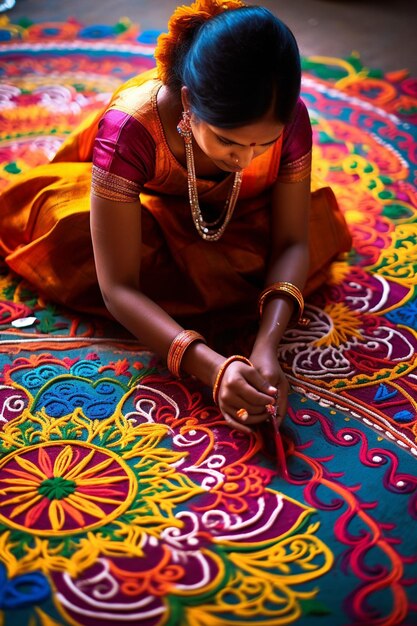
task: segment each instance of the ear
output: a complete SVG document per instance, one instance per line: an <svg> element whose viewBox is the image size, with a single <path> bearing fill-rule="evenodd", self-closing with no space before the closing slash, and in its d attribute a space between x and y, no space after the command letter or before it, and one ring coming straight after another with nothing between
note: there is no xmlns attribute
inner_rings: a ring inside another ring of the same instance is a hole
<svg viewBox="0 0 417 626"><path fill-rule="evenodd" d="M181 98L183 109L184 111L188 111L190 110L189 97L189 91L187 87L182 85L181 90Z"/></svg>

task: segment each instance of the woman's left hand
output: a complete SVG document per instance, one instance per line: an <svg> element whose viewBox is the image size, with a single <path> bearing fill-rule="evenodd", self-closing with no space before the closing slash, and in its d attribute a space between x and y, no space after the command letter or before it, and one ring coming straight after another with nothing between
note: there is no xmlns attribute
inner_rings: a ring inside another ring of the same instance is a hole
<svg viewBox="0 0 417 626"><path fill-rule="evenodd" d="M276 413L279 425L286 415L288 399L288 395L290 388L288 381L279 363L277 355L275 350L268 346L258 347L255 346L249 358L253 365L267 382L278 389L276 404Z"/></svg>

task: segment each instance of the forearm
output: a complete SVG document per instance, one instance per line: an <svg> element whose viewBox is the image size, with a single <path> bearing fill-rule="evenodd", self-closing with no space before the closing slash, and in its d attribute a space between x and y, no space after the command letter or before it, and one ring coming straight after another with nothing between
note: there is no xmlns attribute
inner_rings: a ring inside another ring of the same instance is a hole
<svg viewBox="0 0 417 626"><path fill-rule="evenodd" d="M159 306L134 287L122 286L114 286L108 290L108 295L103 294L107 308L113 316L128 330L151 350L166 360L171 343L183 328ZM217 370L225 358L201 342L194 342L186 350L181 363L181 369L197 378L205 384L212 386Z"/></svg>
<svg viewBox="0 0 417 626"><path fill-rule="evenodd" d="M297 305L293 298L282 293L268 299L263 308L262 318L255 345L269 346L274 351L278 348L279 344ZM272 258L265 281L265 286L281 281L289 282L295 285L302 291L308 275L309 263L309 252L307 243L298 242L286 248L277 258Z"/></svg>

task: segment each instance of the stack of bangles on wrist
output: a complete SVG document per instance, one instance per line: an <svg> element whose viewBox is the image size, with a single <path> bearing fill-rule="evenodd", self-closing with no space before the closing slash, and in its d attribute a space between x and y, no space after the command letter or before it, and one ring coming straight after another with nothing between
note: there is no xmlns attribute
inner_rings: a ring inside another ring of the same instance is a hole
<svg viewBox="0 0 417 626"><path fill-rule="evenodd" d="M288 296L295 301L298 306L297 317L297 323L301 326L308 326L310 319L303 317L304 305L304 299L300 290L297 286L289 282L283 281L274 283L263 290L260 296L258 304L259 316L261 319L263 311L263 308L266 302L276 296L281 295Z"/></svg>
<svg viewBox="0 0 417 626"><path fill-rule="evenodd" d="M179 379L181 375L181 363L185 352L191 344L197 341L207 343L203 336L195 331L191 330L182 330L174 338L170 346L167 357L167 366L170 372Z"/></svg>

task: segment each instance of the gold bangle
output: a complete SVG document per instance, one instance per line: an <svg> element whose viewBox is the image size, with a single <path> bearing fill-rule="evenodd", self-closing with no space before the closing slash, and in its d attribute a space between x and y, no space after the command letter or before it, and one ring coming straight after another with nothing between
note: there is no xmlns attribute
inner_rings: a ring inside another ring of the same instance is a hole
<svg viewBox="0 0 417 626"><path fill-rule="evenodd" d="M261 294L258 302L259 316L261 319L263 312L263 308L267 300L280 294L289 296L295 301L298 306L297 319L297 323L302 326L307 326L310 322L309 318L303 317L304 305L304 299L300 290L297 286L289 282L281 281L282 282L277 282L264 289Z"/></svg>
<svg viewBox="0 0 417 626"><path fill-rule="evenodd" d="M218 370L215 381L213 387L213 399L216 405L218 402L218 398L220 385L225 372L227 368L231 363L235 361L239 361L247 364L253 367L253 365L250 360L243 356L239 355L233 355L225 360Z"/></svg>
<svg viewBox="0 0 417 626"><path fill-rule="evenodd" d="M190 345L196 341L206 343L205 337L193 330L181 330L173 340L170 346L167 357L167 366L170 372L179 379L181 375L181 363L185 352Z"/></svg>

